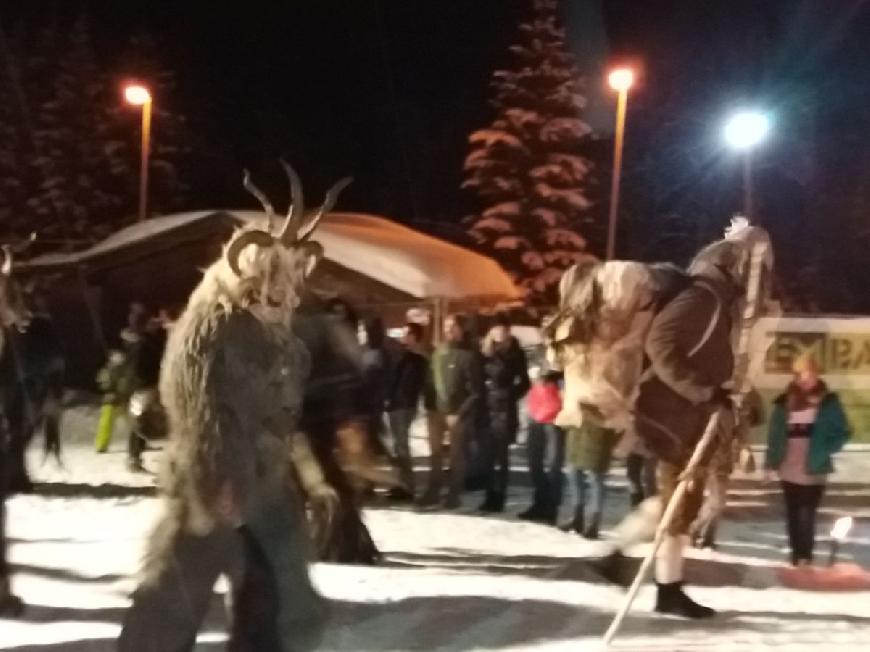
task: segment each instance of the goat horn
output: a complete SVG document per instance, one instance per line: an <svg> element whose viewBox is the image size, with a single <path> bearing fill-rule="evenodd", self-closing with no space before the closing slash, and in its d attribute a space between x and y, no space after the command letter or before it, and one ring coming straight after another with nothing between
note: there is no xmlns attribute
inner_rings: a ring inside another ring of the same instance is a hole
<svg viewBox="0 0 870 652"><path fill-rule="evenodd" d="M332 210L335 205L339 195L353 180L351 177L345 177L332 186L326 194L324 202L313 214L298 231L298 240L303 241L310 237L316 227L325 214Z"/></svg>
<svg viewBox="0 0 870 652"><path fill-rule="evenodd" d="M8 245L7 246L12 253L21 253L25 251L35 242L37 238L37 232L32 232L28 237L28 238L16 244Z"/></svg>
<svg viewBox="0 0 870 652"><path fill-rule="evenodd" d="M284 226L278 238L283 244L289 246L295 242L299 228L302 224L304 219L304 202L302 184L295 170L285 161L281 158L280 162L286 173L290 182L291 202L287 214Z"/></svg>
<svg viewBox="0 0 870 652"><path fill-rule="evenodd" d="M254 230L242 233L234 240L230 244L226 254L228 262L233 272L240 277L242 276L238 259L244 248L252 244L263 247L273 246L275 242L274 236L262 230Z"/></svg>
<svg viewBox="0 0 870 652"><path fill-rule="evenodd" d="M3 245L0 249L4 253L4 258L2 264L0 267L0 273L5 276L10 276L12 272L12 268L13 258L11 249L11 245Z"/></svg>
<svg viewBox="0 0 870 652"><path fill-rule="evenodd" d="M265 195L259 188L255 186L251 180L251 176L247 168L244 172L243 183L244 188L259 201L267 215L267 218L270 230L272 228L275 215L274 208Z"/></svg>

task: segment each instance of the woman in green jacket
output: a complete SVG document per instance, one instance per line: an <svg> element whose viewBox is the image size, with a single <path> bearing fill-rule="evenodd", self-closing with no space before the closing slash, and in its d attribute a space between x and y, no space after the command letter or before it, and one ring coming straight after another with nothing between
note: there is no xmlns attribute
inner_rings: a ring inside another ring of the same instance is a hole
<svg viewBox="0 0 870 652"><path fill-rule="evenodd" d="M805 355L798 358L793 365L794 376L785 393L776 399L770 421L765 467L768 472L778 474L784 494L792 565L797 566L810 565L813 559L816 514L825 488L827 475L833 472L832 455L841 449L850 436L850 428L837 395L829 390L819 376L818 364L811 356Z"/></svg>

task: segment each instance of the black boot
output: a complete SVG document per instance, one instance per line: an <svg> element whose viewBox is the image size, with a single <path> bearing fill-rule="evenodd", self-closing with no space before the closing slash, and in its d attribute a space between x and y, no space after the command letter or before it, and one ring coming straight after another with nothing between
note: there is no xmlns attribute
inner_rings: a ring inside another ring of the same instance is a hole
<svg viewBox="0 0 870 652"><path fill-rule="evenodd" d="M572 531L580 535L584 530L584 511L582 507L576 509L572 519L558 526L561 531L568 533Z"/></svg>
<svg viewBox="0 0 870 652"><path fill-rule="evenodd" d="M479 509L484 512L495 513L503 512L504 508L505 498L503 493L496 491L487 491L485 499Z"/></svg>
<svg viewBox="0 0 870 652"><path fill-rule="evenodd" d="M709 618L716 615L715 610L697 603L683 592L683 582L676 582L667 584L657 584L657 596L655 608L655 612L670 614L693 619Z"/></svg>
<svg viewBox="0 0 870 652"><path fill-rule="evenodd" d="M584 538L591 540L597 540L599 537L599 532L601 517L600 513L597 512L592 514L592 517L588 526L584 529L578 530Z"/></svg>
<svg viewBox="0 0 870 652"><path fill-rule="evenodd" d="M20 598L11 593L8 581L8 579L2 578L0 581L0 617L16 617L21 615L24 610L24 603Z"/></svg>
<svg viewBox="0 0 870 652"><path fill-rule="evenodd" d="M635 567L632 560L624 555L618 550L616 550L597 561L591 564L592 568L603 578L612 583L627 589L631 585L635 571Z"/></svg>

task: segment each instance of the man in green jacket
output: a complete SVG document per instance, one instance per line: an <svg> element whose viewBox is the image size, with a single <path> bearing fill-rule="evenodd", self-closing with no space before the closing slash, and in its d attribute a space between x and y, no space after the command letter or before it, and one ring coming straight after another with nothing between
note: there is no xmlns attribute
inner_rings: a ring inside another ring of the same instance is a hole
<svg viewBox="0 0 870 652"><path fill-rule="evenodd" d="M466 436L475 420L476 411L483 396L483 380L480 353L467 343L466 328L463 319L458 315L451 315L445 319L443 327L444 341L433 353L430 367L431 371L427 419L428 423L431 467L428 486L420 501L421 506L433 506L439 503L442 485L444 440L446 431L448 435L450 454L450 476L447 495L443 506L452 510L460 505L460 495L465 481L465 448Z"/></svg>

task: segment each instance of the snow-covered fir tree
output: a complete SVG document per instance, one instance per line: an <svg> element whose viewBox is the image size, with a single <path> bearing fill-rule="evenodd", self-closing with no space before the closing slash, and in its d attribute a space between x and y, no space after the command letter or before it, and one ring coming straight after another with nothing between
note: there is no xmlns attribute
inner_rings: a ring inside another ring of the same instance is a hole
<svg viewBox="0 0 870 652"><path fill-rule="evenodd" d="M465 160L466 180L463 185L477 195L486 208L471 221L470 232L484 250L495 258L529 294L531 301L552 301L554 289L564 269L589 255L586 251L586 240L577 229L591 205L587 191L592 165L580 152L592 132L581 116L586 102L583 92L583 79L566 44L565 33L557 18L556 0L533 0L533 17L520 26L521 40L510 49L515 61L512 69L496 71L491 79L494 96L491 102L497 113L493 124L470 135L471 152Z"/></svg>
<svg viewBox="0 0 870 652"><path fill-rule="evenodd" d="M140 112L124 104L121 94L122 80L132 77L149 84L156 99L150 164L149 201L151 215L176 208L185 188L179 179L177 164L187 152L183 119L167 110L173 78L158 65L154 44L144 39L132 39L127 55L102 65L92 48L88 20L83 16L70 25L53 19L31 33L23 27L4 33L0 79L0 135L12 134L0 151L0 239L15 239L36 231L40 249L81 248L135 219L138 196Z"/></svg>

